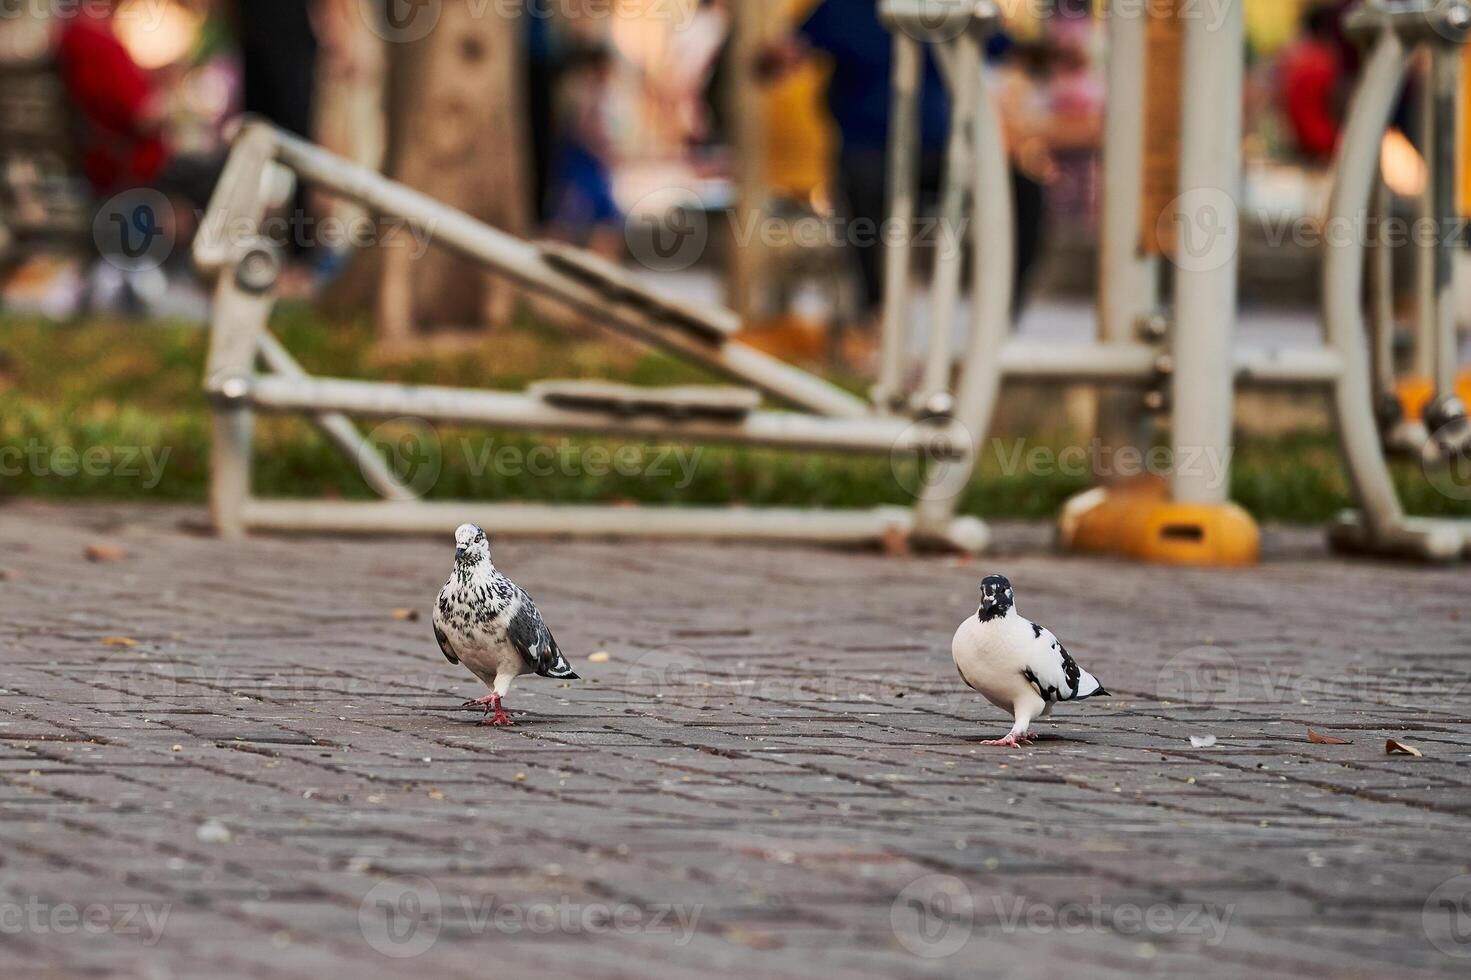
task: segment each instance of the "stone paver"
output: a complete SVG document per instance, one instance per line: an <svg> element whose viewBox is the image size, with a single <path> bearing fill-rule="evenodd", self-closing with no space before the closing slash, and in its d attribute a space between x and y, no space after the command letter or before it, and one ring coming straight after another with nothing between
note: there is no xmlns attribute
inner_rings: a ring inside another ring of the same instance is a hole
<svg viewBox="0 0 1471 980"><path fill-rule="evenodd" d="M518 727L491 731L458 707L478 686L437 652L426 613L450 563L450 541L262 538L227 544L188 530L197 510L16 504L0 506L0 968L4 977L634 976L1121 976L1384 977L1467 975L1471 955L1471 572L1332 560L1305 531L1271 534L1269 563L1249 572L1163 569L1048 555L1038 528L1002 529L1002 549L979 563L765 547L500 540L496 560L535 594L584 682L521 681L508 701ZM1061 709L1036 748L1007 752L978 746L1008 722L957 681L947 642L991 568L1012 576L1023 612L1053 628L1116 697ZM85 548L120 544L124 559L89 563ZM1391 736L1420 748L1423 758L1385 755ZM1308 726L1350 744L1310 744Z"/></svg>

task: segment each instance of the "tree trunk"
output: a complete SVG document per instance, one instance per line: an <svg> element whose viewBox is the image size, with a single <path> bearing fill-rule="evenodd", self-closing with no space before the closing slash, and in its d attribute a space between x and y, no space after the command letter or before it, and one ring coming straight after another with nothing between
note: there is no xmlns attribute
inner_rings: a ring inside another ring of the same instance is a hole
<svg viewBox="0 0 1471 980"><path fill-rule="evenodd" d="M505 13L506 5L473 4L470 0L444 0L436 27L420 40L388 44L389 67L386 100L388 134L387 175L507 232L525 235L529 222L526 191L528 138L520 88L523 26L518 15ZM515 299L509 282L482 272L478 265L431 245L421 257L411 235L389 236L381 246L382 271L377 300L381 339L389 343L403 342L433 329L483 327L508 317Z"/></svg>

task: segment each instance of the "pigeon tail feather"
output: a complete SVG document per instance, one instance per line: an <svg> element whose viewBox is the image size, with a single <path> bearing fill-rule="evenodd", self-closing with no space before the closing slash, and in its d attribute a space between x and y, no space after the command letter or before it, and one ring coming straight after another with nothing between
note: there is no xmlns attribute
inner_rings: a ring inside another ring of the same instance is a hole
<svg viewBox="0 0 1471 980"><path fill-rule="evenodd" d="M1086 671L1080 671L1077 693L1073 700L1080 700L1098 696L1111 696L1098 680Z"/></svg>

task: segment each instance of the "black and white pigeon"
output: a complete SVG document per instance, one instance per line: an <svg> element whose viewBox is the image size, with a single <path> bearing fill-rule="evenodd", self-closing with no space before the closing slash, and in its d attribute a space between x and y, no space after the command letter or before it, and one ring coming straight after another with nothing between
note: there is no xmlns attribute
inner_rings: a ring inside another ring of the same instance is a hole
<svg viewBox="0 0 1471 980"><path fill-rule="evenodd" d="M493 726L513 725L501 702L515 677L530 673L558 679L578 679L529 595L492 565L490 545L482 528L466 523L456 530L455 565L448 581L439 594L432 618L435 636L445 657L453 664L463 664L492 690L489 696L465 702L495 713L482 723Z"/></svg>
<svg viewBox="0 0 1471 980"><path fill-rule="evenodd" d="M1003 575L990 575L981 582L982 600L976 615L968 618L955 633L951 651L963 680L993 704L1011 713L1015 722L1008 736L981 744L1012 747L1031 743L1030 724L1034 719L1047 717L1056 703L1109 695L1096 678L1081 669L1051 631L1022 617L1015 609L1013 587Z"/></svg>

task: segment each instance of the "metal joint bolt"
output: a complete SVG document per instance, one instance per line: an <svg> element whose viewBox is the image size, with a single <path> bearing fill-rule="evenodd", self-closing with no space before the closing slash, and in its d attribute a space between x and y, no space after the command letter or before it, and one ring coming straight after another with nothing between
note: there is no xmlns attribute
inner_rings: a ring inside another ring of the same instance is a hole
<svg viewBox="0 0 1471 980"><path fill-rule="evenodd" d="M258 243L249 247L237 262L235 273L236 281L240 288L255 294L262 294L271 290L275 285L282 271L283 263L279 250L272 245L264 243Z"/></svg>
<svg viewBox="0 0 1471 980"><path fill-rule="evenodd" d="M213 381L209 389L211 401L222 407L238 407L245 403L250 395L251 385L248 379L240 376L233 375Z"/></svg>

